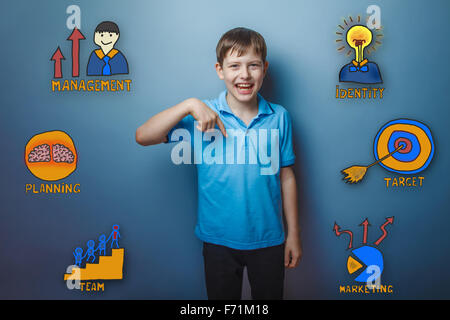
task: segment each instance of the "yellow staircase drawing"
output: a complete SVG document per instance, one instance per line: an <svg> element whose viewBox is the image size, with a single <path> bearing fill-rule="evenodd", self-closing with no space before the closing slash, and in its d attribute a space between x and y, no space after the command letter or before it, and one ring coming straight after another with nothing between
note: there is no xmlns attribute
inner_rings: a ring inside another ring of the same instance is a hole
<svg viewBox="0 0 450 320"><path fill-rule="evenodd" d="M117 280L123 278L123 271L124 251L124 247L119 249L112 249L112 256L99 256L99 263L86 263L86 268L72 267L72 274L64 274L64 280Z"/></svg>

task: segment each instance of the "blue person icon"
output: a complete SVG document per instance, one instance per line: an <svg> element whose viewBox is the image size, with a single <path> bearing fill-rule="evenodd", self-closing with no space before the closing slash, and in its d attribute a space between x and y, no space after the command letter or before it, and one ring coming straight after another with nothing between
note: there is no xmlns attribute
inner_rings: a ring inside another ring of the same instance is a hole
<svg viewBox="0 0 450 320"><path fill-rule="evenodd" d="M85 258L87 253L83 256L82 257L83 251L83 249L79 247L78 247L74 250L73 254L75 258L75 265L79 266L80 268L83 259Z"/></svg>
<svg viewBox="0 0 450 320"><path fill-rule="evenodd" d="M106 237L103 233L99 238L99 244L97 249L95 250L99 250L99 255L105 255L106 241Z"/></svg>
<svg viewBox="0 0 450 320"><path fill-rule="evenodd" d="M92 257L92 261L90 262L94 262L95 260L95 252L96 250L94 249L95 243L93 240L89 240L87 243L88 248L86 253L88 256L86 260L86 262L88 262L90 257Z"/></svg>
<svg viewBox="0 0 450 320"><path fill-rule="evenodd" d="M117 248L119 248L118 241L119 236L120 238L119 227L118 225L114 225L113 228L113 229L110 235L106 241L107 243L112 236L111 247L112 248L114 243L116 243Z"/></svg>

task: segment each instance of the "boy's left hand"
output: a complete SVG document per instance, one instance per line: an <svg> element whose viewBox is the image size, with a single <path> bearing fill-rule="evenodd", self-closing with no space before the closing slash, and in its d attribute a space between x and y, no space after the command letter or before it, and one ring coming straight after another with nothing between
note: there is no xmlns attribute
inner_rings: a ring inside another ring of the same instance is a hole
<svg viewBox="0 0 450 320"><path fill-rule="evenodd" d="M288 268L293 268L297 267L301 258L302 254L301 242L299 237L298 235L290 236L288 235L285 245L285 267Z"/></svg>

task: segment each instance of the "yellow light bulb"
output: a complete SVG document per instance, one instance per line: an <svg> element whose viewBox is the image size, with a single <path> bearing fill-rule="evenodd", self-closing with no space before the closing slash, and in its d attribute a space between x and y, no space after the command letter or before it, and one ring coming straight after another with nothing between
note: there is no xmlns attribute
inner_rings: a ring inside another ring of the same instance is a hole
<svg viewBox="0 0 450 320"><path fill-rule="evenodd" d="M356 57L356 62L361 63L364 59L364 50L372 41L372 33L367 27L360 25L355 25L348 30L346 38L348 45L354 49Z"/></svg>

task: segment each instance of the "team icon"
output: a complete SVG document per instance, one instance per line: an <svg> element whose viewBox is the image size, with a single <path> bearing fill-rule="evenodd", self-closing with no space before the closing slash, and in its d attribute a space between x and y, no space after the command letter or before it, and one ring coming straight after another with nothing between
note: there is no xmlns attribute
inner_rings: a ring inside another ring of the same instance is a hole
<svg viewBox="0 0 450 320"><path fill-rule="evenodd" d="M77 167L77 152L72 138L66 133L62 131L56 130L38 134L32 137L25 146L25 163L30 172L36 177L42 180L49 181L56 181L65 178L75 171Z"/></svg>
<svg viewBox="0 0 450 320"><path fill-rule="evenodd" d="M378 164L388 171L396 173L409 175L418 173L426 169L432 160L435 152L435 147L432 135L430 129L424 124L416 120L404 119L397 119L387 123L380 129L375 138L373 149L375 161L369 165L355 165L347 168L341 171L344 176L344 180L349 183L357 183L361 181L366 174L368 169Z"/></svg>
<svg viewBox="0 0 450 320"><path fill-rule="evenodd" d="M99 280L118 280L123 279L124 249L119 244L119 239L121 236L119 230L119 225L114 225L107 239L105 234L101 234L98 238L98 244L93 240L88 240L86 243L86 248L78 247L74 249L73 254L74 264L68 268L64 276L64 281L74 281Z"/></svg>
<svg viewBox="0 0 450 320"><path fill-rule="evenodd" d="M353 55L353 59L347 64L342 67L339 73L339 82L349 82L365 84L374 84L383 83L380 70L376 63L368 60L367 56L376 51L381 44L381 39L383 35L380 28L371 30L368 27L361 24L361 17L354 18L350 16L348 19L343 19L343 23L338 25L337 37L336 42L338 45L337 51L344 53L349 57Z"/></svg>

